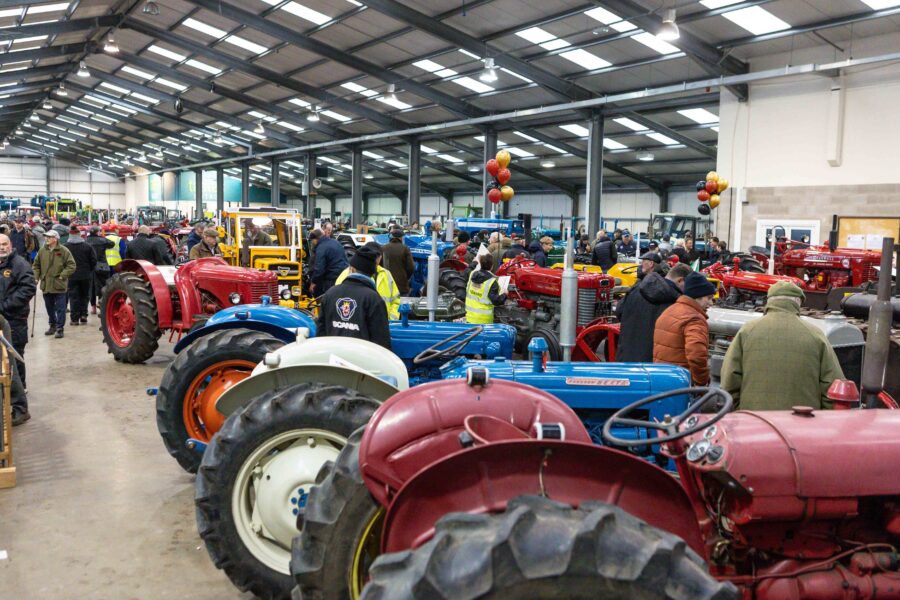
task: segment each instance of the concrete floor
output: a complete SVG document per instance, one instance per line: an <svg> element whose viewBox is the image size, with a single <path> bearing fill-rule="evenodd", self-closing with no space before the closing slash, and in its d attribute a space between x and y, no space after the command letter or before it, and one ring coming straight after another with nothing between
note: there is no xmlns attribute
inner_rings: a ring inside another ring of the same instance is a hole
<svg viewBox="0 0 900 600"><path fill-rule="evenodd" d="M155 399L146 395L145 388L158 386L164 369L173 357L171 344L164 342L151 361L143 365L119 365L107 354L96 316L90 315L88 326L66 327L66 338L59 340L43 336L48 321L42 305L38 310L36 334L26 348L31 421L14 429L13 443L17 466L18 486L0 491L0 558L5 550L7 558L0 561L0 598L145 599L184 598L193 600L250 598L232 586L224 573L214 568L196 531L193 502L193 476L185 473L167 453L158 435L155 420Z"/></svg>

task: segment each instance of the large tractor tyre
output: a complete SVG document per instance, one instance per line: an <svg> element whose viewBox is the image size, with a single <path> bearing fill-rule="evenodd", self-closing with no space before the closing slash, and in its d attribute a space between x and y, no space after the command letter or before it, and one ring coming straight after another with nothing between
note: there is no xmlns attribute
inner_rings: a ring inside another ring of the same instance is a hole
<svg viewBox="0 0 900 600"><path fill-rule="evenodd" d="M466 298L467 282L467 277L453 269L445 269L440 272L439 277L440 286L453 293L459 299L465 302Z"/></svg>
<svg viewBox="0 0 900 600"><path fill-rule="evenodd" d="M160 385L156 405L158 429L168 453L188 472L196 473L202 454L185 446L190 437L207 444L221 427L225 419L215 408L216 400L229 388L247 378L258 363L262 361L266 354L282 347L285 343L269 334L246 329L232 329L216 332L200 338L176 356L165 372Z"/></svg>
<svg viewBox="0 0 900 600"><path fill-rule="evenodd" d="M236 587L265 599L288 599L295 583L290 573L291 543L297 532L297 518L323 464L336 460L349 435L367 422L379 405L377 401L345 387L315 383L302 383L267 392L230 416L212 440L203 456L195 485L195 504L198 530L216 567L223 569Z"/></svg>
<svg viewBox="0 0 900 600"><path fill-rule="evenodd" d="M717 582L707 571L704 561L678 537L653 527L615 506L599 502L585 502L578 510L542 497L526 496L512 500L506 512L495 515L458 513L447 515L437 523L434 538L416 550L384 555L377 560L370 571L371 579L362 596L364 600L437 599L469 600L474 599L534 600L564 598L571 600L602 598L606 600L721 600L738 598L737 590L729 583Z"/></svg>
<svg viewBox="0 0 900 600"><path fill-rule="evenodd" d="M384 511L371 495L363 482L359 465L359 446L364 427L352 435L334 463L326 463L319 474L316 485L310 492L300 533L293 541L291 571L297 584L294 600L358 600L367 579L370 566L379 553L381 527L383 523Z"/></svg>
<svg viewBox="0 0 900 600"><path fill-rule="evenodd" d="M546 341L548 349L548 360L553 361L561 361L563 357L563 351L558 333L554 330L546 327L539 327L530 333L525 341L523 348L521 349L523 354L527 354L531 341L537 338L541 338Z"/></svg>
<svg viewBox="0 0 900 600"><path fill-rule="evenodd" d="M157 305L149 283L137 274L129 272L122 272L111 277L104 287L100 302L101 328L104 341L115 360L126 363L141 363L152 357L159 345L158 341L161 335L159 327Z"/></svg>

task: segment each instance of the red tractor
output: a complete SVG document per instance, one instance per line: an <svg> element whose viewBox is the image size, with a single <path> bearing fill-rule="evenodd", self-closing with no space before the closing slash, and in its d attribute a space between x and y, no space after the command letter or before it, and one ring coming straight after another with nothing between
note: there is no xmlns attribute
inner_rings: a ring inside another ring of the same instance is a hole
<svg viewBox="0 0 900 600"><path fill-rule="evenodd" d="M715 263L702 270L707 277L718 280L722 285L719 301L720 304L731 307L742 307L753 308L765 305L766 297L769 288L774 284L780 281L787 281L804 288L804 282L798 278L782 275L772 275L742 270L740 266L741 259L735 256L732 267L720 262Z"/></svg>
<svg viewBox="0 0 900 600"><path fill-rule="evenodd" d="M276 272L229 266L223 259L216 257L194 260L179 267L169 266L156 266L149 262L140 260L123 260L117 267L117 273L110 278L102 292L100 312L103 337L109 351L117 361L128 363L140 363L150 358L158 347L158 341L164 331L169 330L171 338L182 334L220 310L237 305L260 303L262 296L278 297L278 282Z"/></svg>

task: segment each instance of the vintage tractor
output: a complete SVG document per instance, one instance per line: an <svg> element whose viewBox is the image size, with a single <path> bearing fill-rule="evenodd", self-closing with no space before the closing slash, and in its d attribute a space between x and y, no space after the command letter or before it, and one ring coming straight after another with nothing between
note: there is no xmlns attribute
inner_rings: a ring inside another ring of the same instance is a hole
<svg viewBox="0 0 900 600"><path fill-rule="evenodd" d="M219 228L220 244L225 260L234 265L272 271L278 276L279 293L272 297L287 306L297 308L309 308L313 300L303 294L303 260L305 254L301 232L301 216L296 211L271 207L251 208L242 207L235 210L228 210L221 213L222 224ZM253 224L271 237L273 244L269 246L247 246L247 228Z"/></svg>
<svg viewBox="0 0 900 600"><path fill-rule="evenodd" d="M771 275L741 270L741 258L734 257L731 267L719 261L702 270L707 277L721 282L720 296L716 304L723 306L752 309L766 305L767 291L771 286L780 281L787 281L803 288L804 282L798 278L782 275Z"/></svg>
<svg viewBox="0 0 900 600"><path fill-rule="evenodd" d="M103 289L100 310L103 337L109 351L118 362L139 363L150 358L158 347L158 341L163 332L169 330L170 338L179 336L218 311L234 305L257 302L264 296L276 296L279 284L273 272L232 267L220 258L207 258L189 262L181 267L159 266L140 260L123 260Z"/></svg>

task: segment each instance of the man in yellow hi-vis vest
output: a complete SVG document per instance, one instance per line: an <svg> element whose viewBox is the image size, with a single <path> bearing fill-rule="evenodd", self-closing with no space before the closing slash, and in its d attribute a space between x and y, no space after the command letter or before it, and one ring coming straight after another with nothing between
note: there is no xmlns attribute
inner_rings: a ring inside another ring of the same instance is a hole
<svg viewBox="0 0 900 600"><path fill-rule="evenodd" d="M500 287L497 279L491 271L493 264L493 257L488 254L479 257L480 269L472 272L470 276L466 291L466 322L474 324L490 324L494 322L494 307L502 304L506 301L507 295L500 292Z"/></svg>
<svg viewBox="0 0 900 600"><path fill-rule="evenodd" d="M364 245L376 252L378 256L376 263L376 273L374 277L377 291L384 301L386 305L389 320L399 320L400 294L396 284L390 272L381 266L382 256L380 246L375 242L370 242ZM342 283L350 273L348 267L341 272L335 282L335 285Z"/></svg>

